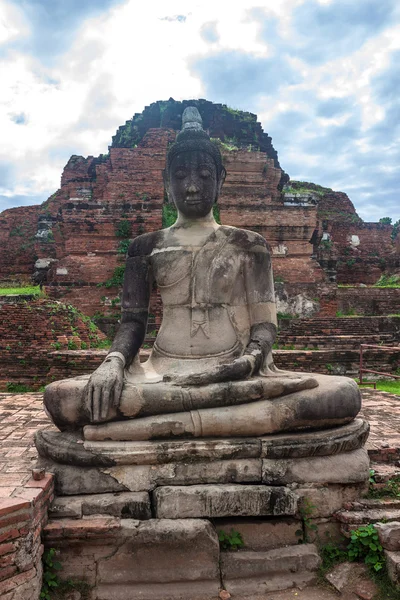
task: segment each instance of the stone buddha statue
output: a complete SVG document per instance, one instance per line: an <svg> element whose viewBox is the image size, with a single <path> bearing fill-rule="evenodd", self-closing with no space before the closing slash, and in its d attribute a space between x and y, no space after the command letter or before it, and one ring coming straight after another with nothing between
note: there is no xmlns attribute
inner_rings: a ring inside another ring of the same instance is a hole
<svg viewBox="0 0 400 600"><path fill-rule="evenodd" d="M271 350L277 334L277 324L270 250L264 238L254 232L217 224L213 216L213 206L217 201L226 175L219 150L202 128L202 120L196 108L190 107L184 111L182 130L169 150L164 178L169 199L174 202L178 212L177 222L169 228L135 237L129 248L123 289L121 324L106 359L92 375L55 382L47 386L44 397L47 412L60 430L83 430L84 440L143 440L176 438L260 436L277 432L327 428L353 421L360 408L360 393L355 382L347 378L279 371L274 365ZM139 351L145 336L151 287L155 280L160 292L163 305L162 323L149 359L142 364L139 359Z"/></svg>

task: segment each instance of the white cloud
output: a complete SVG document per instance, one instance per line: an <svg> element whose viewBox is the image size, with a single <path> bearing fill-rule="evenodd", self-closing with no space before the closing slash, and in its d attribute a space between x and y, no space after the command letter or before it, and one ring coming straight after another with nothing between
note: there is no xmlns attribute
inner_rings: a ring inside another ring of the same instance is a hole
<svg viewBox="0 0 400 600"><path fill-rule="evenodd" d="M13 177L0 183L4 196L51 194L57 189L64 164L72 153L85 155L105 152L117 127L156 99L213 98L207 78L193 70L193 60L201 58L206 61L225 52L235 56L239 54L259 60L275 60L278 66L284 61L298 77L298 81L287 81L278 75L255 94L250 81L243 80L243 97L240 108L257 112L265 130L271 134L282 165L294 178L314 180L320 163L327 180L317 182L327 186L342 185L364 207L359 213L374 215L377 209L362 190L363 177L356 174L357 160L368 161L376 150L376 140L371 140L372 127L385 123L388 108L381 105L374 93L374 78L387 69L393 52L400 47L400 26L395 18L378 32L361 39L359 46L344 54L333 55L320 62L308 62L298 49L305 41L312 42L315 31L301 31L293 18L294 10L315 5L307 0L270 0L245 2L172 0L141 3L131 0L113 6L95 17L83 19L74 31L65 30L64 35L71 40L64 53L54 56L50 65L19 42L29 40L32 33L28 15L11 2L0 0L0 42L3 46L0 62L2 81L0 93L0 128L2 135L0 162L13 165ZM398 149L397 141L381 139L381 146L394 160ZM336 110L318 112L319 105L334 100L344 104ZM215 35L208 42L201 29L211 21ZM328 131L330 136L326 149L313 147ZM380 173L393 176L396 168L391 161ZM319 0L322 6L334 7L339 0ZM290 114L293 122L289 132L284 121ZM224 102L237 105L228 91ZM269 30L265 30L267 15L272 19ZM343 136L342 146L334 137ZM333 155L329 145L338 150Z"/></svg>

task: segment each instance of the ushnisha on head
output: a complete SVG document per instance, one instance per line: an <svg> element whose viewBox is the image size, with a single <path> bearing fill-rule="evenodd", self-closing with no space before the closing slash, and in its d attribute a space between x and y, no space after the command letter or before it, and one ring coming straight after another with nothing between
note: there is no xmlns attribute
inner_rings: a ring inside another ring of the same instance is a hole
<svg viewBox="0 0 400 600"><path fill-rule="evenodd" d="M222 163L221 153L216 145L212 143L207 132L203 130L201 117L196 107L189 107L184 110L182 121L182 129L177 136L176 142L170 148L167 158L167 168L164 176L167 192L172 198L179 212L190 218L204 218L212 209L213 204L217 201L226 173Z"/></svg>

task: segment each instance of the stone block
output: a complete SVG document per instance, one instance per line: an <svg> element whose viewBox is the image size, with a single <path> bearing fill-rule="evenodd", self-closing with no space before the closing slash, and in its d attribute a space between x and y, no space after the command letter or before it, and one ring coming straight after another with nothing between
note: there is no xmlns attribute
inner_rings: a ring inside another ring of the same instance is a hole
<svg viewBox="0 0 400 600"><path fill-rule="evenodd" d="M360 497L364 490L364 484L359 485L346 485L304 486L296 487L294 490L301 502L307 500L308 504L312 506L311 518L331 517L333 514L342 509L345 503L354 501Z"/></svg>
<svg viewBox="0 0 400 600"><path fill-rule="evenodd" d="M282 590L297 586L302 586L315 579L315 573L321 562L317 549L313 544L304 544L284 547L263 552L240 551L236 552L221 552L221 565L222 581L226 590L233 595L242 595L248 597L273 591Z"/></svg>
<svg viewBox="0 0 400 600"><path fill-rule="evenodd" d="M396 585L400 583L400 552L394 552L385 550L386 566L389 577L392 582L396 584Z"/></svg>
<svg viewBox="0 0 400 600"><path fill-rule="evenodd" d="M395 552L400 551L400 521L394 521L386 523L376 523L376 529L378 533L380 542L383 548L390 551Z"/></svg>
<svg viewBox="0 0 400 600"><path fill-rule="evenodd" d="M151 511L149 495L147 492L124 492L113 494L98 494L82 496L82 515L105 514L125 518L143 520L151 519Z"/></svg>
<svg viewBox="0 0 400 600"><path fill-rule="evenodd" d="M297 458L304 458L308 457L336 455L340 453L353 451L363 446L368 438L369 430L369 425L367 421L358 418L348 424L320 431L310 431L291 433L285 433L273 436L266 436L262 438L262 457L270 459Z"/></svg>
<svg viewBox="0 0 400 600"><path fill-rule="evenodd" d="M295 515L297 508L297 496L287 488L281 487L271 487L255 485L242 486L238 485L194 485L190 486L166 486L157 488L152 495L157 518L177 519L182 518L196 518L207 517L212 518L234 516L286 516Z"/></svg>
<svg viewBox="0 0 400 600"><path fill-rule="evenodd" d="M223 531L228 533L233 529L241 534L244 544L245 550L258 551L264 551L288 545L294 545L298 543L298 538L296 532L300 526L299 520L288 518L234 518L216 519L214 522L217 532Z"/></svg>
<svg viewBox="0 0 400 600"><path fill-rule="evenodd" d="M220 585L219 570L219 544L215 530L208 521L188 519L182 520L152 520L141 523L134 532L127 531L127 539L111 556L100 559L98 563L97 596L98 600L123 599L130 597L145 600L192 597L197 598L217 597Z"/></svg>
<svg viewBox="0 0 400 600"><path fill-rule="evenodd" d="M333 518L313 518L315 519L310 519L309 524L315 526L317 529L308 531L308 537L309 541L319 546L322 546L329 543L332 543L337 546L343 544L346 539L341 530L340 524Z"/></svg>
<svg viewBox="0 0 400 600"><path fill-rule="evenodd" d="M263 482L270 485L285 485L293 483L340 483L344 484L357 483L361 483L367 481L369 477L369 459L366 449L359 449L352 452L330 456L315 457L292 459L263 459Z"/></svg>
<svg viewBox="0 0 400 600"><path fill-rule="evenodd" d="M60 496L69 495L110 493L126 491L136 492L153 490L157 485L192 485L206 483L261 483L261 459L244 459L188 463L171 463L155 465L123 465L111 467L80 467L58 464L46 459L40 459L41 464L45 463L47 470L55 473L55 485L56 491Z"/></svg>
<svg viewBox="0 0 400 600"><path fill-rule="evenodd" d="M153 464L160 464L174 462L200 462L208 459L213 461L250 458L259 458L261 454L261 440L255 438L233 439L176 440L155 441L123 442L110 441L104 442L85 440L83 446L93 455L109 458L117 465L126 464L138 465Z"/></svg>
<svg viewBox="0 0 400 600"><path fill-rule="evenodd" d="M82 496L70 496L68 497L56 497L50 507L48 511L49 517L54 519L61 518L75 518L77 519L82 517Z"/></svg>

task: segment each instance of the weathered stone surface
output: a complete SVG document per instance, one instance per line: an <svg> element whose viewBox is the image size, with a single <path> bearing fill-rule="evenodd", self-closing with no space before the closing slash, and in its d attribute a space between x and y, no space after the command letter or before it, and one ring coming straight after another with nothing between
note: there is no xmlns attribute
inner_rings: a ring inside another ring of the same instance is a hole
<svg viewBox="0 0 400 600"><path fill-rule="evenodd" d="M341 523L355 525L360 525L370 523L400 521L400 509L386 509L374 509L358 511L341 511L335 516Z"/></svg>
<svg viewBox="0 0 400 600"><path fill-rule="evenodd" d="M138 465L168 463L173 462L200 462L206 459L217 460L224 460L250 458L258 458L261 454L261 439L253 438L233 439L188 440L181 440L129 442L98 442L84 441L84 448L93 454L99 456L104 456L112 460L116 465L129 464L134 464Z"/></svg>
<svg viewBox="0 0 400 600"><path fill-rule="evenodd" d="M393 521L386 523L377 523L376 527L379 537L380 542L384 549L395 552L400 551L400 521Z"/></svg>
<svg viewBox="0 0 400 600"><path fill-rule="evenodd" d="M149 494L145 492L131 493L133 492L124 492L113 494L98 494L82 496L82 515L105 514L125 518L144 520L151 518L151 511Z"/></svg>
<svg viewBox="0 0 400 600"><path fill-rule="evenodd" d="M362 419L357 418L353 422L337 427L321 431L303 432L288 434L281 434L273 436L267 436L262 438L262 457L269 459L292 458L301 458L317 456L324 456L335 455L344 452L351 452L363 446L368 438L369 430L369 425L367 421Z"/></svg>
<svg viewBox="0 0 400 600"><path fill-rule="evenodd" d="M303 432L265 436L261 438L192 440L138 441L94 441L82 440L80 435L66 432L40 431L36 437L36 444L40 454L61 463L85 466L99 466L160 464L174 462L200 462L206 459L221 460L264 457L268 459L285 458L299 458L329 455L352 451L361 447L368 436L369 426L365 420L356 419L351 423L324 431Z"/></svg>
<svg viewBox="0 0 400 600"><path fill-rule="evenodd" d="M136 487L134 490L130 490L108 474L103 472L100 468L92 467L81 467L59 464L47 459L40 458L38 464L45 467L46 471L55 475L55 488L56 494L60 496L98 493L102 493L126 491L145 491L150 488L144 485Z"/></svg>
<svg viewBox="0 0 400 600"><path fill-rule="evenodd" d="M242 460L234 460L188 463L170 463L162 465L147 465L139 466L123 465L104 470L127 488L132 490L136 487L142 486L141 489L152 489L157 485L191 485L205 483L261 483L261 459L244 459Z"/></svg>
<svg viewBox="0 0 400 600"><path fill-rule="evenodd" d="M129 491L133 492L148 491L153 489L158 485L191 485L205 483L261 483L261 459L251 459L190 463L171 463L156 465L122 465L109 468L99 467L77 467L70 465L62 465L42 458L39 463L46 466L47 471L55 473L56 477L56 490L59 495L99 494L111 492Z"/></svg>
<svg viewBox="0 0 400 600"><path fill-rule="evenodd" d="M218 563L219 559L219 545L216 532L208 521L186 519L170 521L166 520L152 520L140 524L134 535L125 541L113 555L99 560L97 580L97 597L101 600L116 598L139 597L145 599L161 598L204 597L217 597L220 584ZM129 589L130 596L126 595Z"/></svg>
<svg viewBox="0 0 400 600"><path fill-rule="evenodd" d="M317 549L313 544L304 544L275 549L264 552L221 552L221 564L222 580L226 589L231 593L237 595L242 594L246 597L271 591L286 589L297 585L301 586L315 579L315 573L321 562Z"/></svg>
<svg viewBox="0 0 400 600"><path fill-rule="evenodd" d="M55 498L49 511L50 518L78 518L89 515L107 515L125 518L144 520L151 518L151 511L149 495L145 492L121 492L119 493L99 494L59 497Z"/></svg>
<svg viewBox="0 0 400 600"><path fill-rule="evenodd" d="M339 592L349 591L348 592L354 591L349 587L354 588L357 580L361 578L364 579L367 575L367 569L366 565L357 563L344 562L335 566L332 570L325 575L325 577L330 584Z"/></svg>
<svg viewBox="0 0 400 600"><path fill-rule="evenodd" d="M246 486L234 485L195 485L186 487L177 487L167 486L157 488L154 493L154 507L158 518L174 518L245 516L258 516L269 515L273 516L288 515L294 515L297 508L297 497L286 488L251 485Z"/></svg>
<svg viewBox="0 0 400 600"><path fill-rule="evenodd" d="M75 518L77 519L82 517L82 496L70 496L68 497L56 497L53 502L48 511L49 517L54 519L55 518Z"/></svg>
<svg viewBox="0 0 400 600"><path fill-rule="evenodd" d="M296 532L300 526L299 520L288 518L270 518L266 519L258 518L226 518L222 519L216 519L214 522L217 532L223 531L228 533L233 529L241 534L246 550L257 551L264 551L288 545L294 545L298 543L298 539Z"/></svg>
<svg viewBox="0 0 400 600"><path fill-rule="evenodd" d="M389 577L394 584L399 584L400 580L400 552L396 552L385 550L386 566Z"/></svg>
<svg viewBox="0 0 400 600"><path fill-rule="evenodd" d="M367 481L369 476L369 459L366 450L359 449L352 452L331 456L327 456L311 458L287 459L263 459L263 480L266 484L281 485L293 483L341 483L346 484Z"/></svg>
<svg viewBox="0 0 400 600"><path fill-rule="evenodd" d="M340 524L333 518L312 518L308 521L310 526L316 526L315 530L308 528L308 540L320 546L330 543L337 545L343 544L345 538L341 531Z"/></svg>
<svg viewBox="0 0 400 600"><path fill-rule="evenodd" d="M366 486L363 484L348 485L330 484L325 486L317 485L296 487L294 490L300 500L306 500L313 507L311 516L314 518L329 517L333 514L342 509L346 503L354 501L359 499L362 493L366 492Z"/></svg>

